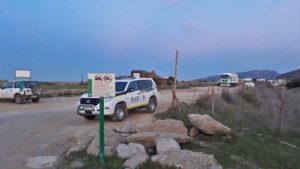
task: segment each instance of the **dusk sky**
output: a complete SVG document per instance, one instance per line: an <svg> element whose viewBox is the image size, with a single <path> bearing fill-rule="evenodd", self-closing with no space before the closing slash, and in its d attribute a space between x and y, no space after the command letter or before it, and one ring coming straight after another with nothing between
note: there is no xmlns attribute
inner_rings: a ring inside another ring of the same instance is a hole
<svg viewBox="0 0 300 169"><path fill-rule="evenodd" d="M180 53L179 79L185 80L194 79L224 72L236 72L257 69L275 70L281 73L300 68L300 0L87 0L0 0L0 79L12 79L16 68L24 68L31 69L34 80L61 81L79 81L82 75L86 76L88 72L114 72L118 75L127 75L132 69L155 70L159 75L166 76L172 75L174 71L174 62L176 48Z"/></svg>

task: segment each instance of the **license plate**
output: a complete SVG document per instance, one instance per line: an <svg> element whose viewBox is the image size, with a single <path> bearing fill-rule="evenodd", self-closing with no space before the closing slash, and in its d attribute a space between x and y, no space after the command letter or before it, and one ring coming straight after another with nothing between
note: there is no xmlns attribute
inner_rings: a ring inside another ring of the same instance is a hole
<svg viewBox="0 0 300 169"><path fill-rule="evenodd" d="M95 110L94 109L94 107L90 106L86 106L85 105L84 110L91 111Z"/></svg>

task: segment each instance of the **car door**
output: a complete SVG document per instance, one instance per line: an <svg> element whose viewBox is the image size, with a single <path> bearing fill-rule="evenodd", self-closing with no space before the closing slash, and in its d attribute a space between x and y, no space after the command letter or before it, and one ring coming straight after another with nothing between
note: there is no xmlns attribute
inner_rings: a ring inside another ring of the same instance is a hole
<svg viewBox="0 0 300 169"><path fill-rule="evenodd" d="M140 94L139 96L140 100L140 104L144 106L147 105L150 97L150 92L152 91L150 86L151 84L152 86L152 81L150 85L149 81L150 80L139 80L138 83L138 89L140 90Z"/></svg>
<svg viewBox="0 0 300 169"><path fill-rule="evenodd" d="M127 93L129 101L128 99L128 105L127 105L129 109L137 107L139 107L141 103L140 96L141 93L139 89L138 90L138 85L137 81L133 81L129 83L127 90L128 91Z"/></svg>
<svg viewBox="0 0 300 169"><path fill-rule="evenodd" d="M11 93L13 93L13 88L14 82L8 82L4 85L4 89L2 89L2 98L7 99L13 99L13 96L11 96Z"/></svg>

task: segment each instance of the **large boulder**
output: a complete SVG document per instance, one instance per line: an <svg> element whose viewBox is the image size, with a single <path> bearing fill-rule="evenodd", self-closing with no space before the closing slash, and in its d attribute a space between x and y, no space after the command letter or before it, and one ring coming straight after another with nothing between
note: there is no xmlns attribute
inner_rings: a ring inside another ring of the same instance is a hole
<svg viewBox="0 0 300 169"><path fill-rule="evenodd" d="M203 132L203 133L213 135L228 135L231 133L231 129L228 127L217 121L210 116L206 114L202 115L198 114L189 114L188 117L193 126L197 128Z"/></svg>
<svg viewBox="0 0 300 169"><path fill-rule="evenodd" d="M133 169L137 168L137 167L145 162L146 162L147 158L148 160L148 155L144 153L138 153L134 155L128 159L124 162L123 167L127 169Z"/></svg>
<svg viewBox="0 0 300 169"><path fill-rule="evenodd" d="M187 135L187 129L182 121L170 119L165 119L167 120L158 120L154 122L142 125L137 125L137 132L144 132L169 133L175 133L185 135Z"/></svg>
<svg viewBox="0 0 300 169"><path fill-rule="evenodd" d="M113 156L116 155L116 147L120 144L125 142L125 139L118 133L117 133L111 129L106 129L105 132L105 149L104 151L105 155L109 156ZM94 138L88 147L86 151L87 153L88 154L96 156L99 156L99 132Z"/></svg>
<svg viewBox="0 0 300 169"><path fill-rule="evenodd" d="M222 166L219 165L215 159L213 155L208 155L201 152L194 152L186 150L180 150L176 151L169 151L162 154L160 154L156 155L151 158L152 161L157 162L164 166L174 166L183 169L222 169Z"/></svg>
<svg viewBox="0 0 300 169"><path fill-rule="evenodd" d="M140 144L132 143L127 144L129 145L123 144L119 144L117 147L117 156L120 158L125 158L123 159L129 158L135 155L136 154L146 154L146 152L144 146Z"/></svg>
<svg viewBox="0 0 300 169"><path fill-rule="evenodd" d="M147 149L155 146L155 141L159 138L171 138L175 139L178 143L186 143L190 141L191 141L191 137L189 137L185 134L186 135L176 133L172 133L148 132L140 132L142 133L137 133L132 135L127 138L127 142L132 142L142 144Z"/></svg>
<svg viewBox="0 0 300 169"><path fill-rule="evenodd" d="M180 147L178 143L172 138L158 138L156 141L156 150L157 154L162 154L168 151L173 151L180 150Z"/></svg>

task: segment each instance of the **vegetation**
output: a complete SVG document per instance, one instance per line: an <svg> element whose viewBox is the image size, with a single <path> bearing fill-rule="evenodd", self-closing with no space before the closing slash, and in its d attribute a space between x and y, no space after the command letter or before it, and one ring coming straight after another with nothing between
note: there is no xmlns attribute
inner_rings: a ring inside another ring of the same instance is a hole
<svg viewBox="0 0 300 169"><path fill-rule="evenodd" d="M296 88L300 87L300 79L295 79L297 80L292 80L286 84L287 88L292 89L292 88Z"/></svg>
<svg viewBox="0 0 300 169"><path fill-rule="evenodd" d="M244 89L234 92L224 91L220 96L216 96L215 101L215 114L211 114L211 96L202 96L194 103L183 108L181 113L176 108L171 108L165 112L155 115L159 119L166 119L171 118L183 121L188 128L192 126L186 116L191 113L205 114L209 114L222 123L232 128L233 134L229 137L219 137L202 134L192 142L182 145L182 149L188 149L194 151L198 151L213 154L221 165L226 169L230 168L251 169L255 168L274 169L291 169L300 168L300 148L300 126L298 122L300 119L300 108L295 100L300 100L300 90L295 89L286 91L285 104L283 119L280 125L280 107L281 89L261 87L251 89Z"/></svg>
<svg viewBox="0 0 300 169"><path fill-rule="evenodd" d="M118 169L122 168L122 164L126 161L123 159L121 159L117 157L105 157L105 163L104 165L100 164L99 159L99 158L94 156L88 155L84 152L77 152L79 153L74 153L69 156L66 156L64 159L56 168L63 169L69 169L72 164L72 162L76 161L80 161L85 165L81 168L84 169ZM164 167L162 166L158 163L152 162L149 160L137 168L140 169L177 169L174 167Z"/></svg>

